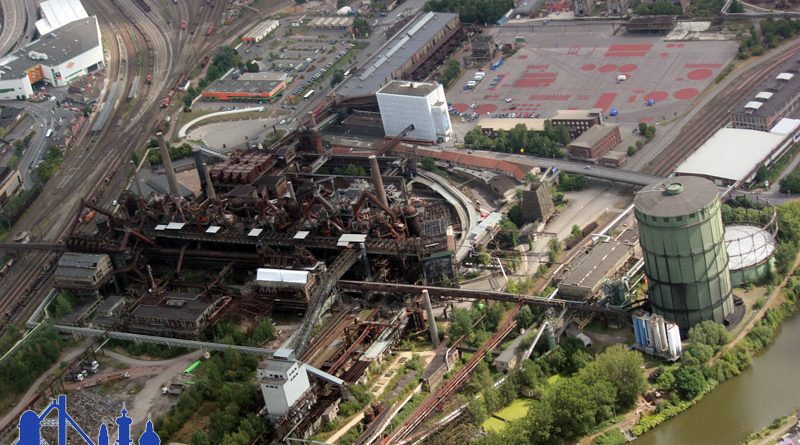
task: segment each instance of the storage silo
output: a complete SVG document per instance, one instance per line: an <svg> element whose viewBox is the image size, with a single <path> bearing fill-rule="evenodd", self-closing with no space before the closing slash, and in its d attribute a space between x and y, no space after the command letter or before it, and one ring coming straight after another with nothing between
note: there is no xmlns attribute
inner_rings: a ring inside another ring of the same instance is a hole
<svg viewBox="0 0 800 445"><path fill-rule="evenodd" d="M654 312L677 324L684 332L699 322L707 320L723 323L734 310L724 233L720 211L719 189L710 181L699 177L686 176L677 178L669 178L650 185L638 192L634 200L636 217L640 232L640 241L645 261L645 271L648 282L648 297Z"/></svg>

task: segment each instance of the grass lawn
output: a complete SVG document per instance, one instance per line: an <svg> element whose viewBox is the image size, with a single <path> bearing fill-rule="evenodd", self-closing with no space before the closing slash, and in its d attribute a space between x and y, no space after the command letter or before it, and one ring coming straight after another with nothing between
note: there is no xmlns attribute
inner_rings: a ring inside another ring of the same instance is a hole
<svg viewBox="0 0 800 445"><path fill-rule="evenodd" d="M508 406L493 415L497 417L489 417L482 425L485 431L499 431L505 428L506 422L519 419L525 416L533 402L533 399L523 398L518 398Z"/></svg>

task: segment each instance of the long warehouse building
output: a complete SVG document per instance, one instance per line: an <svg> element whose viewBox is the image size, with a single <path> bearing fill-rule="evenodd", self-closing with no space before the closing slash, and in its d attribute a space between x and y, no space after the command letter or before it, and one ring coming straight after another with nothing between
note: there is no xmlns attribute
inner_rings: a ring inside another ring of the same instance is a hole
<svg viewBox="0 0 800 445"><path fill-rule="evenodd" d="M67 24L14 52L0 60L0 100L24 100L33 94L33 85L43 80L54 86L62 86L78 77L86 74L91 67L102 64L104 60L100 31L96 16L91 16Z"/></svg>
<svg viewBox="0 0 800 445"><path fill-rule="evenodd" d="M345 97L368 96L375 93L391 80L418 80L415 75L430 59L446 54L441 51L455 40L461 31L461 26L458 14L428 12L408 24L390 40L363 65L343 82L336 90L337 94Z"/></svg>

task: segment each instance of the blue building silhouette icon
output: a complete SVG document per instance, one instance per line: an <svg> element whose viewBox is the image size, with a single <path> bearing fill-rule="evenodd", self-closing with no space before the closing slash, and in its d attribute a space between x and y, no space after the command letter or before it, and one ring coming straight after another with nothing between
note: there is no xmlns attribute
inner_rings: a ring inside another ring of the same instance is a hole
<svg viewBox="0 0 800 445"><path fill-rule="evenodd" d="M58 440L57 445L67 445L67 432L70 427L80 435L86 445L137 445L132 439L130 434L130 427L133 420L127 416L127 411L123 405L120 416L116 418L117 430L117 439L112 444L106 423L101 424L99 433L96 442L91 439L71 417L67 411L67 399L65 395L59 395L40 415L30 409L23 413L19 421L19 439L15 445L49 445L41 436L41 427L46 426L56 426L58 430ZM148 419L145 430L139 438L138 445L159 445L161 444L161 440L154 430L151 420ZM59 415L55 421L46 417L55 409Z"/></svg>

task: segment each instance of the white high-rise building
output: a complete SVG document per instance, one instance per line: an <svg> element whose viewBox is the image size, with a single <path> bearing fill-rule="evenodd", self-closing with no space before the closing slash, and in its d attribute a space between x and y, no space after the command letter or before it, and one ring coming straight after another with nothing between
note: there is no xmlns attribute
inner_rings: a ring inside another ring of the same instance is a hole
<svg viewBox="0 0 800 445"><path fill-rule="evenodd" d="M386 137L394 137L401 133L410 125L414 125L414 129L404 137L407 139L433 143L447 141L453 134L447 102L442 85L438 83L427 83L395 80L382 87L377 93L377 98Z"/></svg>

